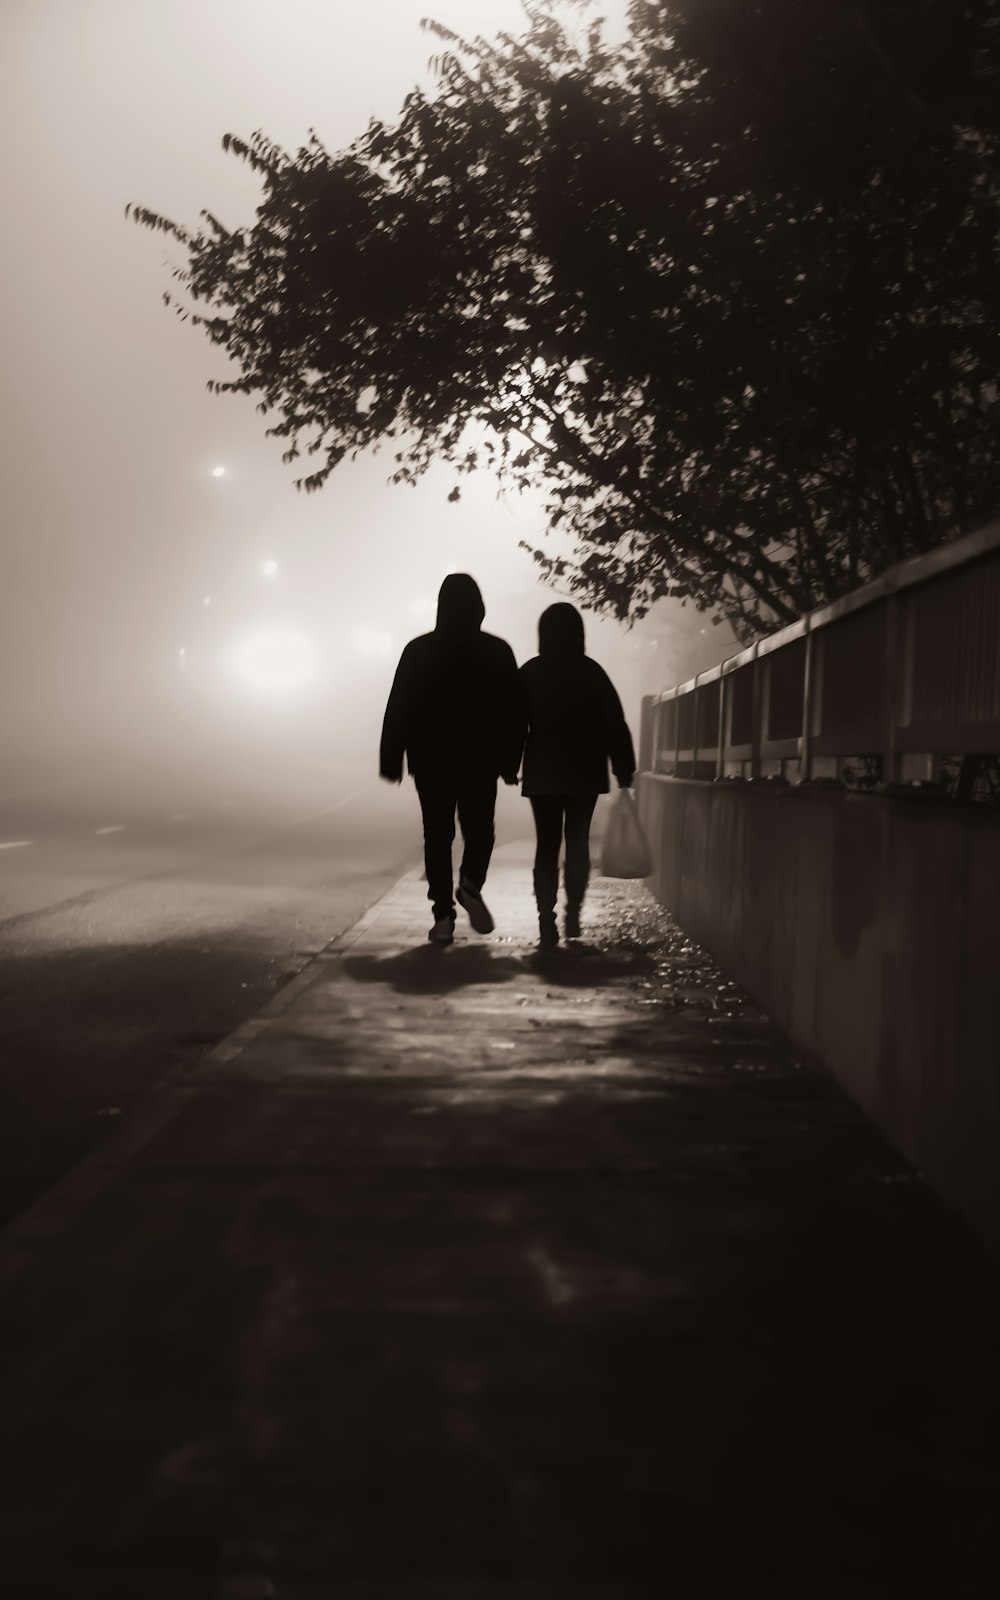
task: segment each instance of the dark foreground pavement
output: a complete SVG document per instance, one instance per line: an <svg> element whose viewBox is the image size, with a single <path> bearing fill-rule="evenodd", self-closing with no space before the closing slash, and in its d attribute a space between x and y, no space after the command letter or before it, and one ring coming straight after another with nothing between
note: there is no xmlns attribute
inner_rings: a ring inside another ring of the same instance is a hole
<svg viewBox="0 0 1000 1600"><path fill-rule="evenodd" d="M585 944L540 959L533 952L526 848L500 850L489 887L499 932L431 949L423 883L411 875L230 1040L151 1098L108 1144L5 1233L0 1253L4 1358L0 1437L9 1485L0 1508L0 1588L5 1596L337 1600L622 1600L623 1596L976 1597L995 1592L1000 1402L998 1278L968 1237L829 1081L807 1067L636 886L596 883Z"/></svg>

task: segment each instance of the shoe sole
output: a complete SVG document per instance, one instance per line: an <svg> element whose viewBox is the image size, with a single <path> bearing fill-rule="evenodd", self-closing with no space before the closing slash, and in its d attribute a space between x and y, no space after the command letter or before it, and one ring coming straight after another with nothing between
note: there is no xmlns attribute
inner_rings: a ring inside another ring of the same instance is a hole
<svg viewBox="0 0 1000 1600"><path fill-rule="evenodd" d="M485 905L480 900L474 900L460 887L456 892L456 899L468 915L472 926L475 931L482 934L487 934L493 931L495 926L494 920Z"/></svg>

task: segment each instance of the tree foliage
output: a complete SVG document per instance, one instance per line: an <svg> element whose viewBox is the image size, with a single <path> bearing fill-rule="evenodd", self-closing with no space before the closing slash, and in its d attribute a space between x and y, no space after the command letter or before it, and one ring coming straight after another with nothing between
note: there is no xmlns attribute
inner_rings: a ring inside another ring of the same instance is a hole
<svg viewBox="0 0 1000 1600"><path fill-rule="evenodd" d="M573 536L575 556L534 552L546 571L595 607L634 617L663 595L682 596L746 632L793 618L899 559L968 530L996 509L997 464L1000 0L633 0L629 40L612 50L587 0L526 4L524 34L464 40L429 22L440 45L433 90L413 90L394 123L373 122L346 151L330 154L315 135L293 155L259 135L223 144L259 172L264 192L253 226L231 231L206 213L194 233L141 207L133 215L184 246L182 315L191 315L237 364L238 376L213 387L258 396L291 460L312 458L299 484L315 490L343 458L389 442L397 481L415 481L435 458L463 473L489 466L509 487L542 489L549 525Z"/></svg>

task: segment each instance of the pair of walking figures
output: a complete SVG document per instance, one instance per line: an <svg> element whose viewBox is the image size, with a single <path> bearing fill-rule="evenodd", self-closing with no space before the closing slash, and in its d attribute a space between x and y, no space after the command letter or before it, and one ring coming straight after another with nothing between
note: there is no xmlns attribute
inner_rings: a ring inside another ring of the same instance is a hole
<svg viewBox="0 0 1000 1600"><path fill-rule="evenodd" d="M380 750L380 775L390 783L402 781L404 760L415 782L422 811L426 875L434 920L428 937L437 944L453 942L457 899L477 932L489 933L495 925L482 895L494 843L494 816L498 779L515 786L521 769L522 792L532 805L536 831L534 882L541 947L553 947L560 941L556 916L560 855L565 843L565 936L577 938L590 869L589 832L597 797L609 789L608 765L623 788L631 787L635 769L634 747L617 693L604 670L586 654L582 615L569 603L554 604L539 617L539 654L519 668L509 644L481 629L485 611L479 587L468 574L450 574L440 588L435 630L410 641L400 657L385 713ZM452 859L456 812L464 847L456 891Z"/></svg>

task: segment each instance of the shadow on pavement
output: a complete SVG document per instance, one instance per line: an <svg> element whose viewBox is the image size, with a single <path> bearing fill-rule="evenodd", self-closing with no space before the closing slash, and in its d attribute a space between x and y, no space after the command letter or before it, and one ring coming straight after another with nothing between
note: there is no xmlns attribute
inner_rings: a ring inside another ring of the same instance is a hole
<svg viewBox="0 0 1000 1600"><path fill-rule="evenodd" d="M595 987L614 983L618 980L650 975L656 970L656 959L647 952L630 948L609 948L575 941L551 950L535 950L530 957L532 968L551 982L569 987Z"/></svg>
<svg viewBox="0 0 1000 1600"><path fill-rule="evenodd" d="M472 985L507 982L524 973L523 961L508 955L495 955L488 946L441 947L427 944L389 957L363 956L347 957L343 963L343 970L352 980L386 984L402 994L445 994Z"/></svg>
<svg viewBox="0 0 1000 1600"><path fill-rule="evenodd" d="M497 953L495 946L475 945L444 947L427 944L388 957L358 956L345 958L342 969L353 980L391 985L396 992L406 994L446 994L468 986L508 982L530 970L555 984L567 987L597 987L620 980L650 975L656 968L655 958L640 950L607 948L579 943L548 950L531 949L524 957Z"/></svg>

